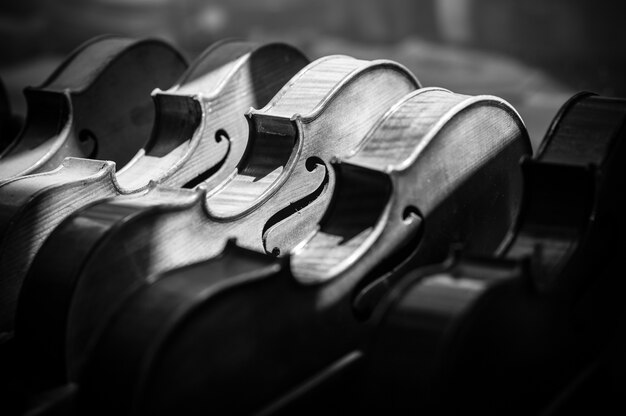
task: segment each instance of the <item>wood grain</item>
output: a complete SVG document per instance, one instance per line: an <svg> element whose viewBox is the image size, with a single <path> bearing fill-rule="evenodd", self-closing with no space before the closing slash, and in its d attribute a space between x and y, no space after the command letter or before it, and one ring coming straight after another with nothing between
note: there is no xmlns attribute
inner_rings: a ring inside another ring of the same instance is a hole
<svg viewBox="0 0 626 416"><path fill-rule="evenodd" d="M175 410L240 414L269 414L302 392L311 393L319 379L329 373L341 379L341 371L351 371L344 363L361 354L373 328L360 309L358 292L370 281L389 287L394 283L391 272L402 263L423 264L447 253L449 244L459 238L483 250L497 247L516 213L521 195L521 172L517 159L530 153L530 143L521 119L509 105L494 96L471 97L439 89L422 89L406 95L373 126L357 152L332 163L336 181L331 189L333 201L317 230L292 253L291 258L273 262L229 244L211 259L153 275L135 283L98 336L80 381L86 395L85 412L141 415L170 413ZM234 265L258 262L256 273ZM246 391L246 400L240 400L241 391Z"/></svg>
<svg viewBox="0 0 626 416"><path fill-rule="evenodd" d="M264 253L263 231L266 224L276 213L309 196L319 188L327 190L332 179L328 165L330 160L349 153L363 140L367 132L393 104L419 85L413 76L401 66L388 61L364 61L338 56L315 62L306 67L287 84L265 108L248 113L251 134L249 147L233 178L209 194L178 191L176 196L159 195L117 198L86 208L62 223L44 244L31 269L32 288L43 294L47 285L64 286L71 294L64 297L66 304L53 304L60 299L48 299L50 309L67 314L69 326L55 331L67 341L70 375L75 378L80 371L85 352L102 323L107 319L125 293L144 282L146 276L211 257L221 252L227 240L236 237L241 245ZM300 228L281 250L285 254L303 237L313 232L331 197L330 193L323 193L311 201L317 209L293 214L301 219L293 224ZM59 258L55 247L65 246L79 240L81 245L73 251L83 253L69 262ZM323 92L311 78L327 76L326 67L343 71L343 76L334 75ZM259 143L271 145L272 141L287 144L280 153L284 156L275 159L276 151L263 151ZM280 114L286 111L281 102L282 97L289 99L292 114ZM232 195L249 194L253 197L241 199L227 199L232 190ZM84 225L98 221L98 232ZM38 341L50 350L50 339ZM33 299L43 300L33 293ZM104 214L118 211L119 215ZM306 162L313 158L317 163Z"/></svg>
<svg viewBox="0 0 626 416"><path fill-rule="evenodd" d="M463 227L454 216L444 219L449 225L431 223L432 213L454 198L461 184L480 170L490 170L491 182L482 185L490 191L479 191L484 197L494 199L503 198L507 203L486 215L473 211L473 215L506 216L506 226L490 232L491 245L497 245L504 237L516 215L521 198L521 170L515 166L521 157L530 153L528 137L521 120L513 108L500 99L488 96L472 97L434 88L425 88L407 96L402 102L398 103L372 131L361 149L351 156L337 162L340 175L334 211L328 215L317 233L292 255L292 270L296 279L304 283L318 283L333 279L353 273L361 277L376 264L416 238L421 227L426 234L420 238L429 238L428 234L441 232L443 227ZM369 176L386 176L387 180L363 180L358 177L365 175L357 168L374 171ZM474 196L463 195L466 210L472 209L472 198L479 198L477 189ZM459 235L459 242L468 239L477 239L481 230L477 229L471 234ZM507 186L501 186L499 175ZM489 164L495 160L499 161L497 165ZM371 189L377 183L378 191ZM508 165L508 170L499 168Z"/></svg>
<svg viewBox="0 0 626 416"><path fill-rule="evenodd" d="M24 128L17 139L0 156L0 181L30 174L53 170L68 156L111 160L120 165L124 165L145 142L153 123L154 115L148 94L156 87L170 87L185 69L186 64L182 56L168 44L155 40L136 40L125 38L109 36L93 39L75 50L39 88L28 88L24 91L28 105L28 113Z"/></svg>
<svg viewBox="0 0 626 416"><path fill-rule="evenodd" d="M264 104L308 61L298 50L283 44L270 44L261 46L246 42L230 42L213 47L197 61L183 77L181 82L188 82L194 85L181 84L165 92L155 91L158 118L149 143L116 175L103 175L96 168L85 169L84 166L98 166L103 162L75 161L63 164L57 171L14 179L0 186L0 211L2 215L0 226L0 282L4 299L1 310L0 329L10 330L21 284L39 247L55 227L76 210L93 202L117 195L123 195L146 191L150 183L163 183L174 186L184 186L204 175L203 186L210 187L232 176L247 146L248 128L244 114L251 106ZM204 73L199 68L214 69L218 74ZM98 183L97 187L86 187L84 183ZM218 68L204 62L218 61ZM216 139L218 131L224 132L224 137ZM109 165L109 171L114 172L114 165Z"/></svg>

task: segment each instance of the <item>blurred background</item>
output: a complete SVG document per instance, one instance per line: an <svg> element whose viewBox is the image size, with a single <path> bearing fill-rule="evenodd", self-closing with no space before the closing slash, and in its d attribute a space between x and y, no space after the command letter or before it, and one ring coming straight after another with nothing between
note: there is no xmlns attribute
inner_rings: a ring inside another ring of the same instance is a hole
<svg viewBox="0 0 626 416"><path fill-rule="evenodd" d="M398 61L411 69L426 86L441 86L460 93L498 95L512 103L524 118L535 145L541 140L550 121L561 104L577 90L589 90L611 96L626 96L626 2L618 0L297 0L21 0L0 3L0 76L3 80L14 112L23 116L26 107L21 92L25 86L40 84L67 53L92 36L108 33L167 39L182 50L189 60L215 41L225 37L238 37L261 41L280 40L299 46L311 59L328 54L340 53L368 59L385 58Z"/></svg>

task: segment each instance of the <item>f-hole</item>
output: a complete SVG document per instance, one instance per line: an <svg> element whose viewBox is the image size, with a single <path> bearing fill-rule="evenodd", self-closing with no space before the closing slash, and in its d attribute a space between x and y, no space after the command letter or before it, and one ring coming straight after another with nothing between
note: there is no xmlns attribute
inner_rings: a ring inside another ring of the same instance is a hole
<svg viewBox="0 0 626 416"><path fill-rule="evenodd" d="M297 139L297 131L294 122L287 118L274 117L262 115L253 115L249 120L249 139L245 154L239 165L237 175L227 184L217 192L208 198L207 205L213 215L224 218L240 215L263 201L271 191L280 181L285 179L284 172L294 155Z"/></svg>
<svg viewBox="0 0 626 416"><path fill-rule="evenodd" d="M216 143L220 143L223 139L228 140L230 140L230 138L227 132L223 129L220 129L215 132L214 138L216 142Z"/></svg>
<svg viewBox="0 0 626 416"><path fill-rule="evenodd" d="M98 142L97 137L91 130L87 129L82 129L78 135L78 144L81 151L85 158L91 159L96 158L98 150Z"/></svg>
<svg viewBox="0 0 626 416"><path fill-rule="evenodd" d="M306 171L312 172L319 166L326 172L323 180L315 190L310 194L299 200L293 202L270 217L264 226L262 234L263 236L264 245L266 244L268 236L268 232L273 227L291 216L295 215L320 197L325 192L329 182L329 177L328 170L322 159L315 157L309 157L305 162ZM281 251L277 246L270 250L266 246L265 248L267 253L277 256L280 255Z"/></svg>
<svg viewBox="0 0 626 416"><path fill-rule="evenodd" d="M422 216L420 212L417 207L410 205L409 205L404 208L402 215L402 219L404 223L409 224L410 224L417 220L422 218Z"/></svg>
<svg viewBox="0 0 626 416"><path fill-rule="evenodd" d="M225 157L221 162L186 183L182 186L183 188L190 189L194 188L215 174L221 167L226 159ZM227 132L223 129L219 129L214 133L214 138L217 144L223 140L230 141L230 137Z"/></svg>
<svg viewBox="0 0 626 416"><path fill-rule="evenodd" d="M292 268L295 278L304 283L320 282L333 278L351 265L352 255L362 248L381 220L391 196L392 187L390 177L385 173L349 164L333 164L336 174L336 181L333 204L329 207L321 221L319 231L300 250L292 259Z"/></svg>

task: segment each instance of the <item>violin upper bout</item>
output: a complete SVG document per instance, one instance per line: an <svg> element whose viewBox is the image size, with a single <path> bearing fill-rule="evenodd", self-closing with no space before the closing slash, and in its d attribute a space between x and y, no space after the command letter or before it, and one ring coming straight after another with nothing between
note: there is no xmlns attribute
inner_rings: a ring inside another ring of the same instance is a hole
<svg viewBox="0 0 626 416"><path fill-rule="evenodd" d="M436 88L427 88L410 93L397 103L375 126L357 151L334 166L337 176L337 185L332 208L323 219L319 232L297 250L293 258L294 276L304 282L322 282L346 273L363 276L376 265L409 244L415 249L423 245L426 250L413 260L420 262L431 261L446 254L450 242L472 240L471 246L485 250L498 244L515 219L521 195L521 170L513 168L529 149L528 138L523 124L515 112L500 100L488 97L471 97ZM491 227L485 227L486 221L491 221ZM404 256L417 254L408 252Z"/></svg>
<svg viewBox="0 0 626 416"><path fill-rule="evenodd" d="M268 162L285 151L284 163L278 163L283 171L277 180L283 180L285 184L274 183L270 186L276 189L277 197L268 202L276 205L276 211L269 217L264 219L263 230L264 250L269 253L287 253L314 232L325 211L332 203L335 180L330 164L331 160L348 155L358 149L368 132L396 101L420 85L414 76L401 65L388 61L365 61L343 56L332 56L316 60L299 72L288 84L284 86L267 106L260 110L252 110L249 116L253 143L248 161L267 168ZM248 163L244 170L261 170L251 168L252 163ZM256 147L256 141L268 144ZM286 144L278 151L281 141ZM287 144L287 137L293 141Z"/></svg>
<svg viewBox="0 0 626 416"><path fill-rule="evenodd" d="M128 162L148 137L154 118L150 94L155 87L169 87L185 68L186 64L181 55L166 43L154 40L133 41L129 39L104 36L81 47L66 59L42 86L26 90L28 113L26 125L13 145L0 159L0 166L5 165L3 177L7 178L54 169L67 156L114 160L120 167Z"/></svg>

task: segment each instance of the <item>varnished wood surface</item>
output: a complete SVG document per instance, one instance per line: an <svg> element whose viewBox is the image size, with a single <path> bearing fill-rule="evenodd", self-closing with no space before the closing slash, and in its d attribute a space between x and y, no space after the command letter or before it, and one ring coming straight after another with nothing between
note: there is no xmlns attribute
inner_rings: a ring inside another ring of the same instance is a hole
<svg viewBox="0 0 626 416"><path fill-rule="evenodd" d="M257 45L250 42L227 41L213 46L197 59L175 87L166 92L158 91L154 94L157 105L158 118L150 143L143 149L118 173L117 178L121 188L135 189L147 186L148 180L173 186L183 186L208 171L213 170L210 176L199 180L207 189L211 189L232 175L243 155L248 143L248 125L243 114L252 107L263 107L283 85L309 61L299 51L284 44ZM195 116L198 125L192 136L182 128L178 131L172 125L190 125ZM193 117L187 113L197 112ZM145 172L154 172L148 176Z"/></svg>
<svg viewBox="0 0 626 416"><path fill-rule="evenodd" d="M289 214L307 220L296 222L300 232L281 251L286 254L303 237L314 230L332 196L328 182L333 174L328 166L331 159L348 154L364 139L366 134L394 103L418 86L414 77L402 67L389 61L363 61L337 56L314 62L305 68L288 83L264 109L251 111L248 115L252 133L250 150L239 165L237 175L205 198L204 194L180 191L174 196L155 189L144 196L116 198L84 209L61 224L42 247L34 263L28 280L32 281L33 299L50 303L50 308L68 316L69 330L58 328L57 335L67 340L70 374L74 378L82 364L84 350L91 343L95 332L115 308L116 300L143 282L146 276L211 257L221 252L228 238L237 237L240 244L264 253L263 228L273 216L315 192L321 191L308 205L317 204L317 209L308 211L297 210ZM293 101L292 114L279 115L272 112L284 96L290 99L299 94L303 99ZM324 67L343 72L341 77L330 71L336 82L327 84L326 91L320 90L311 78L328 76ZM58 256L55 249L78 240L81 246L73 249L76 255L71 262ZM64 287L68 294L57 298L41 298L46 286ZM255 144L279 143L281 157L275 158L276 152L256 152ZM253 196L243 201L229 200L225 197L234 188ZM44 344L49 349L56 348L42 340ZM27 326L42 324L40 319ZM103 267L102 259L106 259L107 267Z"/></svg>
<svg viewBox="0 0 626 416"><path fill-rule="evenodd" d="M94 160L67 158L62 165L51 173L35 174L4 182L0 186L0 283L1 292L0 331L12 331L17 300L25 275L36 252L46 238L59 223L77 209L107 195L115 194L114 178L115 172L115 163Z"/></svg>
<svg viewBox="0 0 626 416"><path fill-rule="evenodd" d="M488 408L495 414L530 414L549 413L562 406L562 394L570 395L569 389L590 377L599 357L604 357L624 314L623 304L620 300L625 286L620 271L625 246L623 239L626 222L622 216L626 201L623 191L626 178L626 100L580 93L565 103L553 121L535 157L523 161L524 198L520 207L521 212L500 249L477 256L471 252L459 253L443 263L411 271L399 277L398 287L382 306L376 319L379 329L371 348L372 359L367 371L368 391L377 393L383 401L368 401L379 409L389 410L388 403L396 403L395 409L410 413L444 412L450 414ZM450 395L461 398L460 402L449 402ZM493 397L479 397L485 391L492 392ZM541 383L533 384L540 374Z"/></svg>
<svg viewBox="0 0 626 416"><path fill-rule="evenodd" d="M213 345L200 353L199 359L192 359L194 348L186 349L172 336L174 347L153 348L158 342L142 344L141 341L129 346L129 340L144 337L146 332L153 330L163 338L164 328L174 331L182 329L185 334L185 323L198 324L190 315L197 313L197 307L210 304L209 309L216 304L211 299L208 303L196 302L188 302L187 296L193 294L199 298L212 296L208 292L218 293L227 286L233 287L251 276L263 279L269 274L279 274L290 282L307 284L301 289L315 290L324 285L337 280L350 269L350 260L358 261L361 256L367 256L369 244L377 241L376 229L373 225L393 218L386 200L391 197L394 183L383 174L375 169L376 161L370 159L358 161L358 155L354 155L351 164L349 156L333 162L326 167L335 172L336 180L333 192L340 192L345 197L340 200L334 198L329 211L321 218L319 230L311 235L305 240L317 255L322 259L321 264L315 263L311 274L306 274L311 269L306 268L304 273L296 273L296 276L286 276L294 271L293 267L286 273L286 267L280 273L275 269L286 266L279 262L266 268L266 263L253 265L250 270L238 270L228 269L228 266L243 264L242 257L231 251L215 258L210 268L201 262L186 266L185 271L177 269L167 272L165 276L161 275L152 276L147 282L153 287L144 286L132 294L138 302L125 301L121 308L116 311L114 320L109 322L109 328L113 327L114 336L109 334L104 337L110 342L102 347L99 342L97 346L100 359L96 365L107 367L114 371L119 370L114 365L121 365L122 369L132 368L135 363L147 368L145 364L151 360L158 362L164 355L176 350L178 354L171 354L172 361L165 363L165 370L159 369L153 373L143 373L141 377L147 377L149 381L156 379L154 384L146 389L141 388L141 393L149 396L158 390L161 379L164 385L183 387L185 379L183 370L179 373L170 373L166 370L186 367L184 362L179 358L189 359L187 368L193 366L197 371L205 356L226 357L211 369L212 375L217 382L217 389L208 388L219 396L220 388L219 383L224 380L228 381L228 377L221 377L217 374L220 369L228 367L228 357L250 354L253 345L261 344L266 337L271 337L278 326L274 324L284 318L275 300L277 291L265 288L264 294L269 295L267 301L256 307L248 308L245 301L235 303L231 306L218 307L210 312L221 312L209 323L201 322L208 327L218 324L220 319L235 317L235 320L243 314L251 316L250 323L267 319L273 323L260 337L252 338L254 342L242 343L228 342L230 336L238 337L226 323L224 332L219 332L216 336L209 331L205 331L197 337L186 338L194 345L208 345L212 338L219 338L222 342L217 346ZM434 84L448 87L457 85L463 85L460 91L488 92L493 93L499 88L514 89L512 102L531 104L520 108L523 115L528 114L522 111L530 108L540 115L542 120L552 115L552 111L541 107L541 99L547 97L551 99L549 103L560 102L553 91L542 89L541 94L534 93L532 83L528 78L519 77L517 72L506 68L501 71L507 74L506 79L495 76L489 69L489 57L477 55L472 62L465 62L460 51L453 51L450 58L441 66L448 69L430 69L437 74L434 79L440 80ZM306 203L290 206L287 210L273 216L272 220L267 222L263 230L263 244L266 252L290 244L289 240L292 236L289 232L289 227L299 228L298 221L306 222L306 215L287 215L294 212L298 213L312 199L308 197ZM172 198L182 198L181 206L191 207L198 204L197 196L184 191L171 191L164 189L153 190L151 185L146 185L138 175L133 177L127 176L133 188L136 188L131 182L141 183L146 197L136 204L150 209L157 201ZM280 371L268 364L265 372L243 367L240 373L246 375L252 389L246 389L254 394L272 385L271 378ZM130 219L135 204L128 204L126 211L117 209L104 210L100 213L102 217L94 216L94 221L89 223L89 231L106 232L107 222L114 217L118 220ZM254 164L255 170L246 175L254 183L258 177L268 177L271 186L272 180L280 176L280 172L273 169L289 158L282 157L263 164ZM297 368L300 361L305 361L309 356L298 358L297 354L289 355L292 350L299 350L292 344L282 344L277 354L265 354L262 361L270 363L284 355L293 361L293 368ZM415 238L411 243L418 241L423 230L422 213L418 210L407 209L412 207L407 205L401 213L401 217L407 226L417 224L418 229ZM170 97L162 95L154 99L162 101L161 108L174 107L167 113L172 114L185 112L193 113L196 108L193 99L174 105ZM416 47L412 39L393 47L385 46L385 50L378 52L367 44L367 52L376 57L383 55L387 56L396 52L410 54ZM390 168L400 157L394 150L411 151L396 141L395 148L385 148L383 141L378 149ZM171 318L168 302L175 296L183 304L184 308L177 309L179 318L182 310L189 314L189 321L184 316L179 322ZM114 386L123 393L134 394L135 385L133 377L122 377L117 378L120 382ZM146 320L142 316L144 305L157 302L166 307L157 308L160 315L152 314L153 321L149 321L148 325L143 324ZM122 350L133 349L134 355L124 356L126 360L118 362L108 360L108 357L116 357L110 351L111 344ZM251 207L267 187L261 182L258 189L252 192L242 201ZM284 150L280 143L270 143L271 140L258 140L257 143L263 143L264 150L270 150L265 144L276 144L268 153L272 157L276 151ZM324 356L324 344L313 341L314 346L312 356ZM302 337L307 332L298 330L302 327L294 325L289 332L290 336ZM180 411L180 407L168 409L166 405L160 408L158 402L152 410L172 413L172 409ZM471 76L463 77L463 72L478 76L478 80L484 79L487 83L475 83ZM296 392L307 384L298 384L297 376L289 386L298 385L291 391ZM158 154L162 154L162 147L156 146L151 155L155 161ZM420 70L420 78L431 83L433 79L422 74L422 65L416 65ZM226 215L237 211L237 203L233 210L231 205L224 211ZM185 404L189 406L188 411L198 410L192 405L193 401L186 400ZM221 155L216 152L212 154L219 167ZM260 294L251 287L250 296L252 300ZM309 299L308 307L315 302L316 307L326 303ZM103 374L99 368L90 374L96 378ZM162 122L163 130L171 128L172 122ZM297 251L306 250L307 244L297 245ZM346 53L345 45L336 46L342 53ZM167 396L176 407L175 395ZM316 236L321 236L321 244L315 245ZM178 146L179 154L183 154L186 149ZM327 185L316 189L316 193L326 189ZM469 289L460 282L458 289ZM93 389L97 391L103 391L106 402L106 389ZM156 169L160 167L155 163L147 164ZM269 308L275 308L277 312L267 313ZM222 261L226 256L230 256L230 260L226 262ZM351 257L349 262L340 253ZM253 331L263 332L255 325ZM225 301L239 298L225 297ZM266 378L261 377L263 373L271 375ZM120 325L125 319L129 325ZM367 215L363 215L363 209L367 209ZM232 348L242 344L246 346L238 348ZM265 175L275 174L272 179ZM470 288L481 290L477 285ZM294 235L294 239L299 240L300 236ZM267 353L268 349L257 348ZM159 377L160 373L170 377ZM261 154L261 158L265 159L267 155ZM135 325L130 324L131 319L135 321ZM532 119L533 113L525 120ZM249 363L254 366L256 359ZM245 383L236 388L246 387ZM312 167L319 165L313 161ZM91 249L87 243L85 250ZM81 389L85 387L81 379ZM208 186L209 196L212 190ZM132 250L132 246L123 248ZM378 396L378 392L374 392L373 396ZM218 402L224 402L220 396ZM437 50L446 49L438 46ZM540 78L533 75L533 80ZM362 252L358 247L365 247ZM396 261L396 256L389 264ZM187 290L180 290L182 285ZM163 175L168 174L164 168ZM324 256L325 251L331 254ZM225 407L228 411L234 408ZM426 60L430 63L430 55ZM271 404L267 409L274 408ZM523 252L528 252L525 246ZM142 167L140 163L135 167ZM142 169L135 169L138 173ZM115 399L121 395L114 395ZM397 235L403 236L403 232ZM142 347L148 344L148 348Z"/></svg>
<svg viewBox="0 0 626 416"><path fill-rule="evenodd" d="M374 198L351 196L357 186L364 188L361 192L373 193L367 181L351 183L348 179L337 193L336 211L327 217L320 230L295 253L292 259L292 271L299 280L310 283L331 279L352 267L357 267L361 276L382 258L386 258L416 236L419 227L425 227L424 239L441 239L446 229L467 228L454 215L454 210L442 225L430 221L432 214L457 193L460 185L481 170L490 170L487 180L472 196L464 195L465 199L455 204L465 204L464 209L472 212L478 193L493 201L489 217L506 219L499 224L493 223L488 238L480 238L481 228L460 231L455 237L460 241L472 240L479 250L487 251L498 245L516 217L521 198L521 172L516 165L520 158L531 153L528 137L521 120L513 108L496 97L480 96L473 97L435 89L422 89L398 103L373 131L362 148L353 155L340 161L342 171L355 170L351 177L359 176L356 168L370 169L390 177L390 189L384 205ZM372 215L373 207L363 208L363 204L378 205L378 218ZM496 203L499 198L503 201L503 206ZM481 214L475 213L474 222Z"/></svg>
<svg viewBox="0 0 626 416"><path fill-rule="evenodd" d="M484 251L496 249L516 215L521 196L521 170L516 162L530 153L530 143L521 119L506 102L491 96L470 97L439 89L421 89L404 96L374 125L352 154L335 161L331 167L337 180L327 187L334 201L310 238L301 242L287 262L260 264L258 273L244 272L231 265L256 259L253 255L231 245L213 259L151 276L129 293L98 338L81 379L85 392L84 411L132 414L166 414L177 408L230 413L250 413L269 408L299 388L305 389L322 373L355 353L368 330L368 324L356 317L353 301L360 284L383 262L386 270L378 269L379 277L405 260L396 256L403 251L415 266L446 255L450 242L462 241ZM167 374L175 382L173 386L162 382ZM236 400L242 390L247 391L246 400ZM186 382L189 373L193 372L193 382Z"/></svg>
<svg viewBox="0 0 626 416"><path fill-rule="evenodd" d="M181 80L179 85L166 92L160 91L155 92L158 119L149 143L115 176L113 163L108 163L107 174L101 171L102 162L76 159L55 171L14 179L0 186L0 273L3 298L1 328L6 331L11 329L17 295L32 260L44 240L61 221L79 208L111 196L144 191L150 182L179 186L194 186L192 182L200 176L204 186L211 187L233 175L247 145L248 127L244 114L250 107L263 105L308 61L298 50L282 44L270 44L261 46L246 42L228 42L212 48L195 63ZM216 60L218 65L215 69L216 73L203 73L204 68L212 69Z"/></svg>
<svg viewBox="0 0 626 416"><path fill-rule="evenodd" d="M94 39L74 51L40 87L28 88L24 91L28 104L28 113L24 128L17 139L0 155L0 181L55 169L67 156L96 158L115 161L119 165L125 164L144 143L153 124L154 116L149 94L156 86L166 88L172 85L186 67L185 59L167 43L155 40L135 40L119 37L108 36Z"/></svg>

